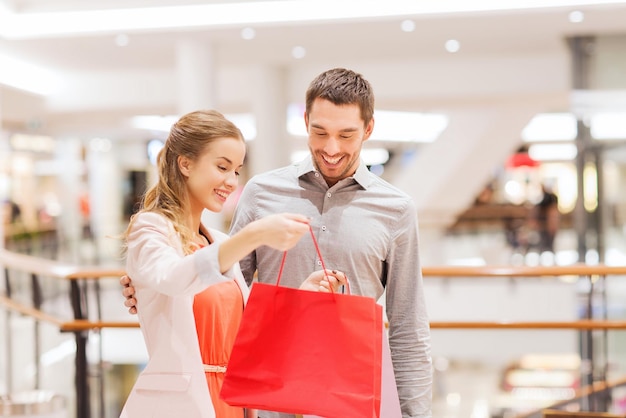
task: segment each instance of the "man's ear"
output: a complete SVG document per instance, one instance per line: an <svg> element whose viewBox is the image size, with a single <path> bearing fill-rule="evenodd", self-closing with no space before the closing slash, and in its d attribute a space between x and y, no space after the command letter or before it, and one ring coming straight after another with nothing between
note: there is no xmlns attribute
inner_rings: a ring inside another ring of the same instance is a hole
<svg viewBox="0 0 626 418"><path fill-rule="evenodd" d="M182 156L178 156L177 161L178 167L180 171L185 177L189 177L190 173L191 165L191 161L186 157Z"/></svg>
<svg viewBox="0 0 626 418"><path fill-rule="evenodd" d="M373 131L374 127L374 118L372 117L368 124L365 126L364 135L364 140L368 140L371 135Z"/></svg>

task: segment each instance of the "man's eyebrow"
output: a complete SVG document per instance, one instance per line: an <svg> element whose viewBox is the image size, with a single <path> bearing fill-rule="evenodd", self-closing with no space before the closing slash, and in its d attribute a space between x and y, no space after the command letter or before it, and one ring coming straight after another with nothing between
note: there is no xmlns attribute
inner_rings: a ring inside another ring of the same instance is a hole
<svg viewBox="0 0 626 418"><path fill-rule="evenodd" d="M354 127L348 127L350 128L345 128L340 130L340 132L351 132L358 131L358 128ZM326 130L323 126L313 123L311 124L311 128Z"/></svg>

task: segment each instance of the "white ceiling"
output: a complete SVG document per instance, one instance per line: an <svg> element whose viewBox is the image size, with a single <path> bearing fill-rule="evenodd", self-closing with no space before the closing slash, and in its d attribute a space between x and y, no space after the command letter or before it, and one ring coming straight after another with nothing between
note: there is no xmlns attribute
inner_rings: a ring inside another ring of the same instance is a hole
<svg viewBox="0 0 626 418"><path fill-rule="evenodd" d="M256 64L278 66L289 69L308 68L324 68L346 63L358 68L361 64L412 61L455 61L462 67L464 60L489 57L562 54L567 50L565 39L570 36L620 34L626 31L626 4L602 5L597 0L594 5L527 10L404 16L340 21L331 23L309 23L262 25L256 27L256 39L244 41L239 34L242 27L156 30L140 32L126 31L130 41L127 47L116 46L114 33L99 35L67 36L27 39L0 39L0 54L23 60L55 72L76 73L96 73L140 71L175 71L177 43L182 39L193 39L211 46L217 68L248 68ZM134 8L176 5L213 3L209 1L151 0L3 0L4 7L19 15L34 13L115 8ZM443 49L445 41L452 38L461 41L461 50L453 57ZM568 13L573 10L584 10L586 20L575 24L568 22ZM412 18L416 24L415 31L408 33L400 31L400 22L406 18ZM303 46L308 53L298 61L290 56L293 46ZM377 89L377 97L384 98L385 92Z"/></svg>
<svg viewBox="0 0 626 418"><path fill-rule="evenodd" d="M213 45L217 52L217 61L222 65L240 65L256 62L288 65L293 62L290 53L294 45L302 45L308 50L306 61L327 62L348 57L355 60L419 58L443 58L446 53L443 48L445 41L451 38L461 41L463 55L516 54L557 51L563 47L563 41L567 36L623 33L626 29L626 1L625 4L559 8L539 10L463 13L438 15L391 17L329 23L298 23L256 27L257 38L251 41L243 41L240 36L241 27L152 30L130 34L130 44L124 48L117 47L114 42L115 34L75 36L62 36L47 39L1 40L0 51L43 65L66 70L87 70L167 68L173 65L177 39L190 37ZM211 3L211 1L141 0L116 1L26 0L6 1L17 13L112 7L118 4L128 8L196 3ZM568 21L568 13L572 10L584 10L585 20L574 25ZM411 17L416 23L415 32L407 33L400 31L400 21Z"/></svg>
<svg viewBox="0 0 626 418"><path fill-rule="evenodd" d="M128 117L139 114L174 114L178 108L177 50L181 42L190 40L211 50L214 68L207 76L216 81L215 105L224 112L252 112L258 104L258 90L251 72L253 68L278 68L285 74L287 102L302 101L306 85L319 71L338 66L345 66L363 73L373 84L379 109L435 111L458 116L446 138L428 154L424 152L404 180L428 179L432 195L427 194L421 180L406 186L418 198L418 206L434 209L439 219L444 209L453 214L463 209L489 178L493 167L519 144L521 130L534 113L548 111L567 111L571 106L571 59L566 39L575 36L621 36L626 34L626 2L596 0L587 5L506 11L444 13L287 24L255 25L256 39L244 41L239 34L244 24L227 27L138 31L126 30L130 43L122 48L115 44L116 33L11 39L0 37L0 54L28 62L65 77L65 88L55 95L42 97L0 86L0 116L4 130L28 130L59 135L123 135L127 140L136 135L145 140L144 134L127 130ZM1 6L20 16L39 13L213 3L209 1L157 0L0 0L0 19L3 18ZM453 55L445 51L444 44L449 39L458 39L461 50ZM568 16L573 9L583 11L585 18L581 23L569 23ZM416 23L415 31L407 33L400 30L400 23L408 17ZM295 46L303 46L307 52L303 59L294 59L290 53ZM432 208L432 202L443 202L452 195L458 201L445 203L449 208ZM448 175L434 180L429 162ZM447 0L413 0L417 4L448 4ZM465 163L467 155L479 155L471 169ZM626 85L620 68L611 76ZM593 97L582 100L578 96L576 105L583 108ZM245 7L242 2L230 0L223 3ZM464 155L449 157L456 150ZM467 138L474 138L472 145L467 146ZM462 183L459 179L472 180L472 184ZM620 93L617 102L626 103ZM388 5L400 0L385 0ZM491 2L502 5L505 0ZM527 1L541 5L542 1Z"/></svg>

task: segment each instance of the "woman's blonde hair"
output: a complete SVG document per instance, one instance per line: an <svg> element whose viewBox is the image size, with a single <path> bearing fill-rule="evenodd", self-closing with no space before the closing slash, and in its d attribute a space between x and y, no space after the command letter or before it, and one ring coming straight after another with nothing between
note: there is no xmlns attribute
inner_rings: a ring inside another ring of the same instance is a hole
<svg viewBox="0 0 626 418"><path fill-rule="evenodd" d="M175 229L179 234L186 254L192 253L195 248L193 242L194 231L190 231L184 222L189 203L185 176L179 171L178 158L182 156L187 158L191 161L197 161L203 154L209 145L219 138L231 138L244 141L243 135L239 129L219 112L214 110L201 110L189 113L181 117L172 127L163 148L157 156L158 182L148 189L144 196L138 213L145 212L156 212L171 220ZM133 216L125 233L127 239L134 220Z"/></svg>

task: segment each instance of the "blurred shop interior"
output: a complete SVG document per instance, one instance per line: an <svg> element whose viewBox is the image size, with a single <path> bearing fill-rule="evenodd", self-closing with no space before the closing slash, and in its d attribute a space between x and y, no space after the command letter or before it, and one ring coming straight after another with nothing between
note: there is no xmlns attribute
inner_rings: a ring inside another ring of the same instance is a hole
<svg viewBox="0 0 626 418"><path fill-rule="evenodd" d="M424 274L428 311L433 322L462 321L480 322L626 320L626 272L578 274L574 270L545 275L535 269L584 265L626 267L626 1L401 1L376 2L293 0L274 1L126 0L0 0L0 233L4 252L35 257L16 261L17 273L3 264L0 312L0 408L11 399L55 399L58 417L115 418L147 357L139 329L122 326L72 331L10 308L9 299L61 318L77 319L77 299L85 308L84 317L126 322L134 321L124 307L117 275L87 281L51 279L28 263L41 259L65 265L123 268L120 236L155 173L154 161L172 123L183 113L201 108L217 108L241 128L249 146L241 187L250 176L303 158L308 153L303 116L305 87L318 73L335 66L354 69L370 81L376 94L375 128L361 155L370 170L410 194L419 209L421 266L531 268L529 275ZM580 395L588 387L626 378L625 328L476 327L431 329L434 368L433 415L442 418L541 417L541 408L626 414L625 380L596 396ZM221 215L206 214L206 222L227 231L236 195ZM85 374L79 385L74 375Z"/></svg>

